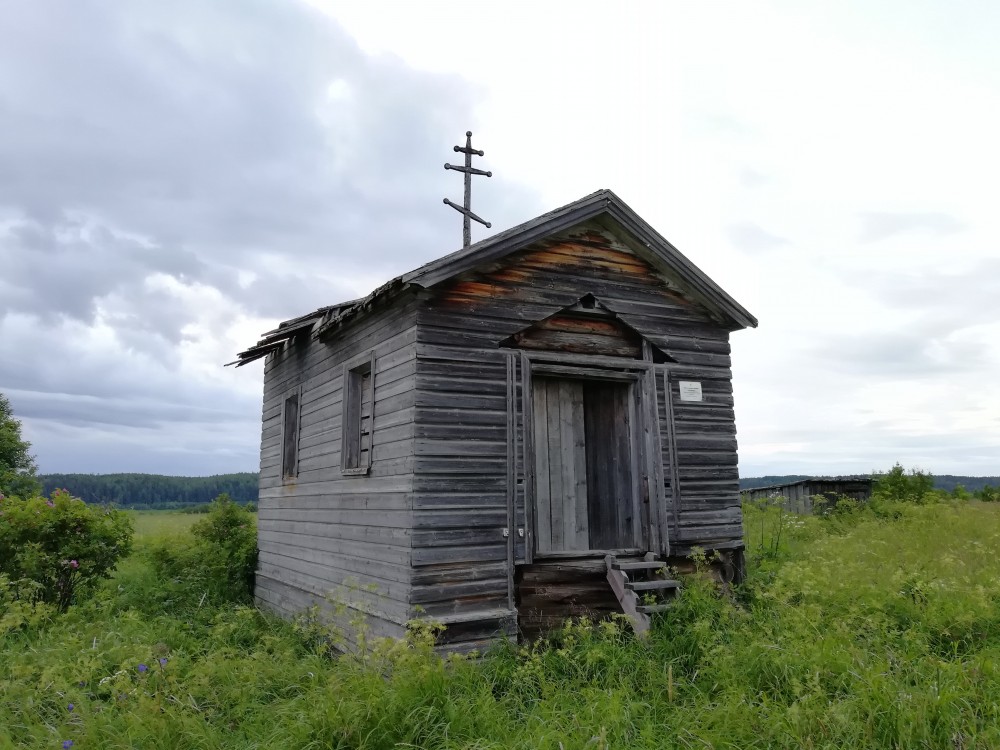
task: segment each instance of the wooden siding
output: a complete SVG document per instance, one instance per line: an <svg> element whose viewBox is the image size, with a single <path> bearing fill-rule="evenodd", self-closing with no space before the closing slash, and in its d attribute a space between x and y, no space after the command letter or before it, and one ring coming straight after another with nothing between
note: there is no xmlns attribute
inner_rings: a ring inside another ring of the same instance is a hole
<svg viewBox="0 0 1000 750"><path fill-rule="evenodd" d="M289 616L316 603L325 608L344 627L348 645L354 643L350 622L363 614L371 636L401 636L411 615L410 601L412 524L411 508L416 360L416 302L411 298L358 320L324 343L306 334L285 344L284 348L268 358L265 369L259 504L259 562L256 596L259 603ZM371 469L366 476L342 471L341 437L344 364L374 350L374 406L371 420L367 419L371 403L364 403L362 451L371 446ZM288 393L300 393L297 477L282 478L281 472L281 406Z"/></svg>
<svg viewBox="0 0 1000 750"><path fill-rule="evenodd" d="M576 303L588 292L649 341L672 356L677 363L656 366L655 392L672 395L669 404L661 398L659 446L665 462L662 478L667 499L677 498L667 522L672 545L736 546L742 537L728 331L607 231L595 224L565 236L544 240L505 259L502 264L449 281L418 309L413 505L413 602L420 602L430 614L454 616L515 606L515 582L506 575L507 556L521 562L529 554L518 531L531 523L522 506L526 476L523 463L508 467L508 455L524 456L525 416L520 409L524 375L517 352L498 349L500 342ZM704 400L696 403L679 400L679 380L700 381ZM515 525L509 525L508 504L515 508ZM672 472L679 478L676 487L669 484Z"/></svg>
<svg viewBox="0 0 1000 750"><path fill-rule="evenodd" d="M514 334L509 341L509 345L520 349L541 350L556 350L572 353L622 357L638 359L642 357L642 341L638 334L628 329L619 321L612 319L602 319L592 315L560 313Z"/></svg>

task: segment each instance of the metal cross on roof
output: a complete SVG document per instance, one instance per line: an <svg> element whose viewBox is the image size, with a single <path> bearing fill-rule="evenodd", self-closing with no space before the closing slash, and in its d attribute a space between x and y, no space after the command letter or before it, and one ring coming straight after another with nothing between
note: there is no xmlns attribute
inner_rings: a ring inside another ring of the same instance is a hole
<svg viewBox="0 0 1000 750"><path fill-rule="evenodd" d="M465 166L457 166L445 163L444 168L448 170L453 170L465 173L464 184L464 205L460 206L446 198L442 201L464 215L463 226L463 247L468 247L471 243L471 228L470 217L490 229L491 223L484 220L471 211L471 178L473 174L491 177L493 172L476 169L471 166L472 155L484 156L484 151L472 149L471 141L471 131L467 131L466 147L454 146L454 152L461 152L465 154Z"/></svg>

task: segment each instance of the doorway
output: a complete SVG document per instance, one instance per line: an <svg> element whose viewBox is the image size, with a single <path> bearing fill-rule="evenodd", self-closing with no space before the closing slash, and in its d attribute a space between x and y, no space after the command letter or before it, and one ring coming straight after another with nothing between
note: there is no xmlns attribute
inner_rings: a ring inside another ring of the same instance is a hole
<svg viewBox="0 0 1000 750"><path fill-rule="evenodd" d="M535 469L534 507L536 551L540 554L583 553L596 551L633 550L640 548L642 537L634 475L630 402L633 386L631 382L585 378L546 377L538 375L532 381L532 422Z"/></svg>

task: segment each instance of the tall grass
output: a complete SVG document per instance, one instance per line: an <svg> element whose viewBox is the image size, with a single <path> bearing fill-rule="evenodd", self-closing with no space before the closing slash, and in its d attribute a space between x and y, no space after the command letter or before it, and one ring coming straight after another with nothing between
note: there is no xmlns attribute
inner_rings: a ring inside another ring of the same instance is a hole
<svg viewBox="0 0 1000 750"><path fill-rule="evenodd" d="M382 644L364 657L330 659L295 627L244 606L203 602L157 577L137 553L93 602L73 608L65 615L8 629L0 641L0 747L59 747L68 739L78 748L633 748L988 748L1000 746L1000 558L1000 509L991 504L942 503L851 509L823 518L798 518L772 509L747 508L748 581L723 594L698 575L687 579L679 604L657 621L650 639L637 641L620 621L573 624L544 643L499 649L478 661L434 658L428 629L417 629L406 643Z"/></svg>

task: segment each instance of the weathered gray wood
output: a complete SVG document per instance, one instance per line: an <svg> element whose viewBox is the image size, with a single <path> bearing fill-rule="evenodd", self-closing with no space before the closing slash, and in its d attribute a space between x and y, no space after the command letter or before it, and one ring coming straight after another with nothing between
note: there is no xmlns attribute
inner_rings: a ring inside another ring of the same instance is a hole
<svg viewBox="0 0 1000 750"><path fill-rule="evenodd" d="M522 482L522 500L525 517L525 542L524 563L532 564L537 543L536 530L536 513L535 486L537 469L534 460L534 430L528 425L533 425L533 395L530 362L522 351L518 361L521 378L521 397L519 403L522 409L522 453L524 468L524 474Z"/></svg>
<svg viewBox="0 0 1000 750"><path fill-rule="evenodd" d="M534 421L533 433L535 450L534 459L535 473L535 498L536 548L539 553L552 550L551 508L551 489L552 473L550 463L549 412L547 404L549 390L543 381L533 384L533 394L532 413Z"/></svg>
<svg viewBox="0 0 1000 750"><path fill-rule="evenodd" d="M568 479L564 462L565 456L562 449L561 417L564 394L559 381L543 380L538 383L540 391L543 385L547 391L546 402L547 435L548 441L547 454L549 486L549 502L551 543L548 548L554 550L566 550L566 544L564 537L565 526L564 517L567 512L567 489Z"/></svg>
<svg viewBox="0 0 1000 750"><path fill-rule="evenodd" d="M680 582L675 580L659 579L658 580L638 581L626 581L624 586L628 589L634 591L655 591L676 589L680 586Z"/></svg>
<svg viewBox="0 0 1000 750"><path fill-rule="evenodd" d="M606 577L619 602L623 612L632 624L633 628L637 635L644 636L649 632L650 620L646 614L638 611L639 600L634 592L628 585L628 580L621 570L614 567L615 558L611 555L604 557L607 569Z"/></svg>
<svg viewBox="0 0 1000 750"><path fill-rule="evenodd" d="M516 555L515 541L518 537L518 523L516 507L517 474L516 405L516 357L512 354L506 359L507 419L505 441L507 468L506 502L507 510L507 566L504 573L507 584L509 610L514 610L516 597L514 583L515 553Z"/></svg>
<svg viewBox="0 0 1000 750"><path fill-rule="evenodd" d="M642 382L643 404L639 407L645 406L642 416L645 456L645 466L647 473L645 485L646 493L649 533L649 548L665 556L669 555L669 525L667 519L667 504L665 496L665 471L659 415L658 397L656 385L656 370L646 372ZM648 347L645 352L646 358L651 357Z"/></svg>
<svg viewBox="0 0 1000 750"><path fill-rule="evenodd" d="M261 434L261 537L270 571L287 581L270 589L265 575L261 599L305 601L328 583L316 566L392 579L393 597L406 591L406 605L426 601L429 611L472 624L455 642L462 645L510 635L512 602L521 599L528 629L550 617L552 597L561 597L561 612L586 611L577 593L595 602L609 590L601 575L602 591L567 579L553 595L514 580L512 566L519 560L532 569L533 552L547 546L555 556L593 551L590 492L589 465L605 464L603 500L614 547L628 551L645 542L665 552L670 530L663 528L668 491L681 545L735 542L740 526L728 331L719 327L717 310L676 280L652 270L643 248L598 221L527 247L495 266L476 269L420 296L385 297L323 342L294 341L268 357ZM348 445L338 425L349 409L340 367L370 350L375 356L368 409L360 408L357 461L371 464L371 476L342 476L338 469ZM633 392L604 419L603 447L591 458L586 397L578 407L566 384L534 393L531 362L551 376ZM296 482L281 483L281 398L292 387L302 387ZM702 381L704 402L678 404L670 384L659 401L648 342L669 353L674 378ZM539 351L512 354L497 347L501 340L532 328L527 344L590 352L594 355ZM590 317L578 300L589 291L611 314ZM363 605L377 610L380 600L397 620L399 603L376 593ZM604 355L611 353L637 357L634 341L644 341L640 360ZM283 544L292 555L274 555ZM617 314L623 325L607 327ZM532 408L543 400L554 408Z"/></svg>
<svg viewBox="0 0 1000 750"><path fill-rule="evenodd" d="M638 545L633 518L637 511L632 478L632 443L629 419L629 386L608 382L595 381L587 383L584 389L584 407L586 414L586 451L590 544L591 549L631 548Z"/></svg>
<svg viewBox="0 0 1000 750"><path fill-rule="evenodd" d="M567 537L573 540L570 549L587 550L590 546L586 453L585 416L582 384L578 383L571 390L571 413L569 421L570 428L568 434L564 434L563 439L568 442L572 457L568 463L572 466L573 485L572 489L575 518L567 514L568 525Z"/></svg>
<svg viewBox="0 0 1000 750"><path fill-rule="evenodd" d="M300 391L296 388L293 393L288 394L285 398L282 413L282 444L281 453L282 475L284 479L294 478L298 471L298 456L300 413L299 405L300 399Z"/></svg>

